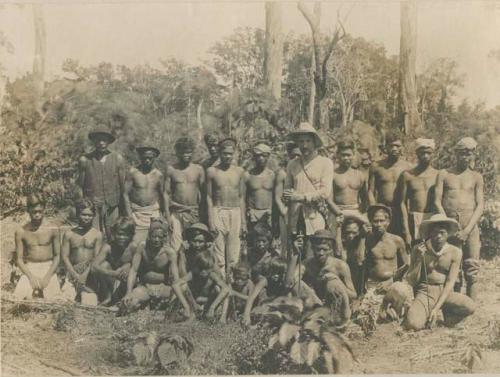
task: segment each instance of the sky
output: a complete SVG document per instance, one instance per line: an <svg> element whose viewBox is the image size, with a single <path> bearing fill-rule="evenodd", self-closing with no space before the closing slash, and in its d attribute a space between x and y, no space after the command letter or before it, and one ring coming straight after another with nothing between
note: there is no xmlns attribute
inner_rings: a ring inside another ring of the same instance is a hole
<svg viewBox="0 0 500 377"><path fill-rule="evenodd" d="M103 2L53 1L44 3L47 43L46 75L49 79L61 73L61 63L68 58L76 59L84 65L105 61L117 64L134 65L147 63L155 67L160 60L172 57L196 64L206 57L206 52L214 42L230 34L235 28L245 26L265 28L264 1L224 1L214 2L197 0L193 2L159 1L113 1ZM452 58L459 63L459 72L466 75L465 87L459 92L458 99L467 97L475 101L484 101L489 108L500 104L500 62L488 57L490 50L500 49L500 1L432 1L422 0L418 2L417 49L417 69L420 73L435 60L442 57ZM346 32L384 45L389 54L398 54L400 33L400 6L398 1L349 1L323 2L321 26L324 31L333 31L338 12L343 16L347 15ZM31 4L0 4L0 29L15 49L12 53L0 52L0 59L8 78L14 78L31 70L34 51L33 14ZM309 27L297 8L297 2L282 2L284 32L309 33Z"/></svg>

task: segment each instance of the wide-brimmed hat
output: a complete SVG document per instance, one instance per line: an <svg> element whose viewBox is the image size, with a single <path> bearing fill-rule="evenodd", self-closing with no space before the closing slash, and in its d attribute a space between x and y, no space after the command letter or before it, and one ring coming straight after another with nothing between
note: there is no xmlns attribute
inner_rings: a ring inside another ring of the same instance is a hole
<svg viewBox="0 0 500 377"><path fill-rule="evenodd" d="M376 211L378 210L382 210L389 214L389 218L392 218L392 209L389 207L383 204L379 203L372 205L367 210L368 219L371 219Z"/></svg>
<svg viewBox="0 0 500 377"><path fill-rule="evenodd" d="M322 230L317 230L314 234L310 236L310 238L312 241L316 240L320 240L324 239L329 240L335 240L335 235L330 231L326 229L320 229Z"/></svg>
<svg viewBox="0 0 500 377"><path fill-rule="evenodd" d="M147 151L153 151L156 155L157 158L160 154L159 148L158 150L157 148L150 146L138 146L140 147L136 147L136 151L140 154L142 154Z"/></svg>
<svg viewBox="0 0 500 377"><path fill-rule="evenodd" d="M424 239L428 238L429 232L433 225L438 224L446 225L448 229L449 233L454 234L459 230L460 226L458 222L454 219L450 218L443 214L435 214L428 219L421 222L419 229L420 234Z"/></svg>
<svg viewBox="0 0 500 377"><path fill-rule="evenodd" d="M211 233L206 225L202 223L196 223L184 230L183 234L183 238L186 240L190 239L193 237L193 233L198 232L199 232L203 233L207 241L211 242L215 239Z"/></svg>
<svg viewBox="0 0 500 377"><path fill-rule="evenodd" d="M477 142L471 137L464 137L455 145L454 149L457 150L475 150L477 146Z"/></svg>
<svg viewBox="0 0 500 377"><path fill-rule="evenodd" d="M320 136L313 126L309 123L305 122L302 123L301 122L298 128L291 131L288 137L292 140L296 141L294 140L298 137L297 136L305 134L313 136L315 140L315 144L317 148L323 146L323 143Z"/></svg>
<svg viewBox="0 0 500 377"><path fill-rule="evenodd" d="M114 143L115 139L114 135L112 134L110 130L104 127L99 127L94 130L90 132L89 131L88 138L94 142L96 138L101 137L108 139L109 143Z"/></svg>

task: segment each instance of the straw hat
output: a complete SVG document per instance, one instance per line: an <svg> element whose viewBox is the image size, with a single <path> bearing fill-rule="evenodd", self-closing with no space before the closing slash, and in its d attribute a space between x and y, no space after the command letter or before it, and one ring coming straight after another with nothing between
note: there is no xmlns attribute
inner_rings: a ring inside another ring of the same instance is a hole
<svg viewBox="0 0 500 377"><path fill-rule="evenodd" d="M320 136L313 126L309 123L305 122L301 123L298 128L291 131L289 135L289 138L295 141L297 137L297 136L305 134L313 136L315 140L315 144L317 148L322 147L323 143Z"/></svg>
<svg viewBox="0 0 500 377"><path fill-rule="evenodd" d="M455 220L450 218L443 214L434 214L429 219L422 221L422 222L419 228L419 232L424 239L429 237L429 232L433 225L438 224L445 225L447 228L449 233L453 234L457 232L460 227L459 223Z"/></svg>
<svg viewBox="0 0 500 377"><path fill-rule="evenodd" d="M208 242L212 242L214 240L213 236L206 225L202 223L196 223L185 229L183 233L183 237L186 241L187 240L192 238L194 232L199 232L203 233L205 237Z"/></svg>

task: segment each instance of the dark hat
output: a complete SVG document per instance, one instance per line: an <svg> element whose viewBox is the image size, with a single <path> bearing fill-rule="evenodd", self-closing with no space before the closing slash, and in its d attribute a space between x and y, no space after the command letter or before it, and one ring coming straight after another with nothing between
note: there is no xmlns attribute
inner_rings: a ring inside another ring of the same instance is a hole
<svg viewBox="0 0 500 377"><path fill-rule="evenodd" d="M328 230L324 229L320 229L322 230L318 230L312 235L310 237L311 240L317 240L324 239L331 240L335 240L335 237L333 233Z"/></svg>
<svg viewBox="0 0 500 377"><path fill-rule="evenodd" d="M230 144L233 144L230 146L235 147L236 147L237 143L236 139L229 137L228 137L221 140L220 140L218 144L219 148L222 148Z"/></svg>
<svg viewBox="0 0 500 377"><path fill-rule="evenodd" d="M139 146L141 147L136 147L136 151L140 154L142 154L147 151L153 151L156 155L157 158L160 154L160 152L157 148L149 146Z"/></svg>
<svg viewBox="0 0 500 377"><path fill-rule="evenodd" d="M111 131L106 128L102 127L100 127L96 129L90 132L89 131L88 138L93 141L94 141L98 138L104 138L108 139L109 143L115 142L115 138Z"/></svg>
<svg viewBox="0 0 500 377"><path fill-rule="evenodd" d="M374 214L377 210L382 210L389 214L389 218L392 218L392 212L391 208L383 204L379 203L376 204L372 205L368 208L367 213L369 219L372 219Z"/></svg>
<svg viewBox="0 0 500 377"><path fill-rule="evenodd" d="M187 240L192 238L194 232L200 232L204 234L207 241L211 242L215 239L211 233L206 225L202 223L196 223L185 229L183 233L183 237L186 241Z"/></svg>

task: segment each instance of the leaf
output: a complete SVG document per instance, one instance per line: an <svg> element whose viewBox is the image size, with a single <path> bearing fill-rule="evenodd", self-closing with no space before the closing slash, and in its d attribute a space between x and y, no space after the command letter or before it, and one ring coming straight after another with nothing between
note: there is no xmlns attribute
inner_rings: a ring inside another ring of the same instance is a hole
<svg viewBox="0 0 500 377"><path fill-rule="evenodd" d="M279 331L278 336L279 342L283 347L286 346L291 339L297 336L298 333L300 328L298 325L291 324L287 322L285 322L281 327Z"/></svg>
<svg viewBox="0 0 500 377"><path fill-rule="evenodd" d="M151 355L149 347L143 342L142 341L135 344L134 345L132 349L132 353L133 353L135 359L135 363L139 366L145 366L149 364L152 359L152 355Z"/></svg>
<svg viewBox="0 0 500 377"><path fill-rule="evenodd" d="M277 333L273 335L272 335L269 340L268 344L268 348L270 349L274 349L278 347L275 346L279 344L279 334Z"/></svg>
<svg viewBox="0 0 500 377"><path fill-rule="evenodd" d="M305 362L307 353L307 344L308 343L304 342L295 341L292 346L290 350L290 358L297 364L302 364Z"/></svg>

